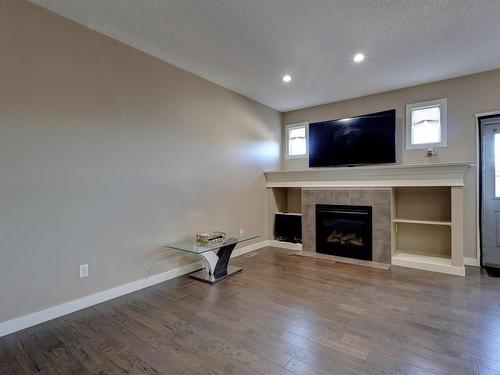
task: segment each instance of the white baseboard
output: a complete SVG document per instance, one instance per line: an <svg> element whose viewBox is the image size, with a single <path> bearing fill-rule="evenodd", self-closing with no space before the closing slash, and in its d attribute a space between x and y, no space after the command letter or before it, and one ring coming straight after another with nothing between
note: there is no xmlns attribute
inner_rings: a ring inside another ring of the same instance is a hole
<svg viewBox="0 0 500 375"><path fill-rule="evenodd" d="M158 284L165 281L193 272L200 269L204 267L202 260L197 262L191 263L187 265L183 266L164 272L150 276L149 279L144 279L142 287L132 291L135 291L141 289Z"/></svg>
<svg viewBox="0 0 500 375"><path fill-rule="evenodd" d="M477 258L474 258L464 257L464 265L470 266L474 266L478 267L480 266L479 261Z"/></svg>
<svg viewBox="0 0 500 375"><path fill-rule="evenodd" d="M410 268L441 273L459 276L465 276L465 267L453 266L451 264L433 263L426 260L412 259L410 256L410 259L403 259L393 256L392 259L391 264L397 266Z"/></svg>
<svg viewBox="0 0 500 375"><path fill-rule="evenodd" d="M268 246L276 247L286 249L300 251L302 251L302 244L286 242L282 241L272 240L270 240L266 242L268 242Z"/></svg>
<svg viewBox="0 0 500 375"><path fill-rule="evenodd" d="M231 256L231 258L243 255L250 252L257 250L264 247L268 246L268 242L269 241L266 240L258 242L257 243L238 248L234 250Z"/></svg>
<svg viewBox="0 0 500 375"><path fill-rule="evenodd" d="M136 291L192 272L204 267L201 261L182 266L153 276L135 281L116 287L61 304L0 323L0 337L16 332L21 330L74 312ZM231 257L239 256L261 248L268 245L268 241L262 241L257 243L236 249L234 251Z"/></svg>
<svg viewBox="0 0 500 375"><path fill-rule="evenodd" d="M0 323L0 337L53 319L121 296L144 288L194 271L202 267L202 262L196 262L152 276L149 279L145 278L103 291L61 304Z"/></svg>

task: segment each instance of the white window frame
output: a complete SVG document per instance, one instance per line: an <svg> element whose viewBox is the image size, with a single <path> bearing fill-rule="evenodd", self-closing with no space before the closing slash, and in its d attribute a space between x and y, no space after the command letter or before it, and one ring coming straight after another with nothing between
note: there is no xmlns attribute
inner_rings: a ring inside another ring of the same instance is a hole
<svg viewBox="0 0 500 375"><path fill-rule="evenodd" d="M298 123L290 124L286 125L286 159L299 159L308 158L309 154L309 143L308 145L309 133L308 134L309 123L307 122L302 122ZM290 155L289 152L289 134L291 130L299 128L303 128L301 127L305 127L305 131L306 153L301 155Z"/></svg>
<svg viewBox="0 0 500 375"><path fill-rule="evenodd" d="M406 150L419 149L438 148L447 147L447 99L445 98L435 100L418 103L408 104L406 106ZM422 144L411 144L412 121L411 117L413 110L418 109L422 109L439 106L440 110L441 142Z"/></svg>

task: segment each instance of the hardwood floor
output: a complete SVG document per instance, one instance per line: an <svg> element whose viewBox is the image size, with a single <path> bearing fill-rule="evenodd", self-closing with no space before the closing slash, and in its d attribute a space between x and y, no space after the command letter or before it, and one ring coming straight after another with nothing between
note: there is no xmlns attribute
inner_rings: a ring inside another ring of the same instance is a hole
<svg viewBox="0 0 500 375"><path fill-rule="evenodd" d="M0 374L6 374L340 374L500 374L500 279L489 278L476 268L468 268L465 278L394 267L390 271L291 255L291 251L267 248L258 251L256 256L235 258L232 262L244 268L243 272L212 286L184 277L169 281L63 317L0 339Z"/></svg>

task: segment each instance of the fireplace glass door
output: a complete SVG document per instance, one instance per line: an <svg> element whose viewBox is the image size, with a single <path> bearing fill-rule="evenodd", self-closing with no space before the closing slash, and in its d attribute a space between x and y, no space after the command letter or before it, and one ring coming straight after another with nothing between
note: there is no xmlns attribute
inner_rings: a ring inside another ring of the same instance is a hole
<svg viewBox="0 0 500 375"><path fill-rule="evenodd" d="M365 260L372 260L372 208L367 206L320 205L316 205L316 251L320 253Z"/></svg>

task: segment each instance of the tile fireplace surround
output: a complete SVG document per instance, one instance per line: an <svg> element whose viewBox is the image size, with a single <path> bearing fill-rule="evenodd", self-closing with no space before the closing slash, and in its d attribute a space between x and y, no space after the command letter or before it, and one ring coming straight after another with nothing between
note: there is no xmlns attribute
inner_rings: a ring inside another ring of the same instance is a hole
<svg viewBox="0 0 500 375"><path fill-rule="evenodd" d="M315 205L319 204L348 205L359 206L372 206L373 261L383 263L391 263L391 188L367 189L310 189L304 188L302 191L302 230L303 250L316 252L316 238Z"/></svg>

